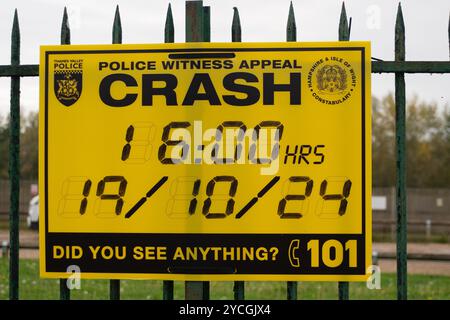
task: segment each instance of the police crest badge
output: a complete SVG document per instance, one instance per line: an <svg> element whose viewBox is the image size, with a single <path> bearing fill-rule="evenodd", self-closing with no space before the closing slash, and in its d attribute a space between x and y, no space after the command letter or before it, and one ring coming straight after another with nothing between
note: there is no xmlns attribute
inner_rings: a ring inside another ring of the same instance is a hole
<svg viewBox="0 0 450 320"><path fill-rule="evenodd" d="M326 65L318 69L317 74L317 82L319 91L322 93L332 94L341 93L347 88L347 78L346 73L344 69L338 65L334 65L326 64Z"/></svg>
<svg viewBox="0 0 450 320"><path fill-rule="evenodd" d="M82 91L82 62L78 61L73 61L55 61L54 78L54 90L56 97L60 103L68 107L72 105L80 98Z"/></svg>

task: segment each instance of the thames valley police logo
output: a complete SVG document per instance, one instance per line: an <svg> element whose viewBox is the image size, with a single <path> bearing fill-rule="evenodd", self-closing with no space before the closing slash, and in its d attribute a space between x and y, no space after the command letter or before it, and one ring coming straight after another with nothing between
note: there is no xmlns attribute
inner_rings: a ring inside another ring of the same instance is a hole
<svg viewBox="0 0 450 320"><path fill-rule="evenodd" d="M82 60L55 60L54 65L54 89L56 97L60 103L66 106L70 106L74 104L80 97L82 92Z"/></svg>

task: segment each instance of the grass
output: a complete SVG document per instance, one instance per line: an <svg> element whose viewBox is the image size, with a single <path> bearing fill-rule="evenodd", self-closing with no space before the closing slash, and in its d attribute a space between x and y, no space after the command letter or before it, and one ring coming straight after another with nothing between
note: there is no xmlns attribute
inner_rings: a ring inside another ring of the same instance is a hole
<svg viewBox="0 0 450 320"><path fill-rule="evenodd" d="M20 260L20 299L59 299L59 280L51 279L40 279L38 273L38 260ZM408 291L409 299L450 299L450 277L425 275L408 275ZM350 283L350 299L396 299L396 279L395 274L382 274L380 290L367 290L365 283ZM162 281L141 281L121 280L121 299L162 299ZM245 282L245 299L259 299L282 300L286 298L286 282ZM337 284L325 282L303 282L298 284L298 299L337 299ZM109 299L109 282L105 280L81 280L81 290L71 290L71 299ZM211 299L233 299L233 282L211 282ZM8 298L8 259L0 259L0 300ZM175 299L184 299L184 282L175 282Z"/></svg>

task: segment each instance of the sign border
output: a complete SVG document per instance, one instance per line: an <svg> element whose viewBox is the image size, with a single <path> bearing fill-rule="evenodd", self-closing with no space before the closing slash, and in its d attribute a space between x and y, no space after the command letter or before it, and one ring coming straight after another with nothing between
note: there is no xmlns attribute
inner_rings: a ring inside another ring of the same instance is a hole
<svg viewBox="0 0 450 320"><path fill-rule="evenodd" d="M84 49L59 51L55 50L45 51L45 68L44 85L45 89L44 102L44 179L45 238L42 242L41 236L42 230L40 230L40 245L44 244L43 255L47 257L47 249L49 229L48 206L48 126L49 62L50 55L79 54L85 54L150 53L192 53L199 52L203 53L214 52L260 52L301 51L359 51L361 55L361 97L362 165L362 186L361 190L362 208L361 233L347 235L363 235L363 255L367 267L369 262L366 255L367 244L365 239L372 234L366 230L366 213L367 209L366 188L366 93L366 61L365 54L367 49L363 46L339 47L325 46L323 47L252 47L238 48L222 47L148 49L100 49L94 50ZM258 274L176 274L169 273L165 274L157 274L157 277L152 277L151 274L139 273L81 273L92 279L104 279L106 274L112 279L141 279L180 280L214 280L227 281L240 280L261 280L262 275L268 280L288 281L292 280L307 281L365 281L368 275L364 273L344 274ZM66 273L48 271L48 264L41 259L41 276L53 278L66 278L71 275ZM252 45L264 45L264 43L253 43ZM42 51L46 47L41 47Z"/></svg>

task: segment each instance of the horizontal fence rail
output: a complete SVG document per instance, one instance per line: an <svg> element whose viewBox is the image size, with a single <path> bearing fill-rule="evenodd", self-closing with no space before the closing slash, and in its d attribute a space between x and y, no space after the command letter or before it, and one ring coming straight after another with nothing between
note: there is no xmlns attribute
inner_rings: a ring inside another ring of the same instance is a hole
<svg viewBox="0 0 450 320"><path fill-rule="evenodd" d="M0 65L0 77L11 77L15 76L26 77L34 77L39 76L39 65Z"/></svg>
<svg viewBox="0 0 450 320"><path fill-rule="evenodd" d="M397 72L406 73L434 73L441 74L450 73L450 61L377 61L372 61L372 73L399 73ZM0 77L10 77L14 76L27 77L34 77L39 76L39 65L20 65L16 66L6 65L0 65Z"/></svg>
<svg viewBox="0 0 450 320"><path fill-rule="evenodd" d="M401 7L399 3L395 27L395 61L383 61L374 57L372 63L372 73L395 73L396 135L397 173L396 197L397 209L397 255L378 254L378 258L397 259L397 299L407 299L407 274L406 263L407 259L422 259L432 256L428 255L407 254L406 239L407 230L406 185L405 165L406 161L405 130L405 84L404 73L450 73L450 61L405 61L405 29ZM19 242L18 231L19 213L18 208L20 187L18 182L19 177L20 91L20 77L39 77L39 64L20 65L20 36L17 9L14 14L11 47L11 65L0 65L0 77L11 77L10 143L9 168L11 185L10 220L10 244L9 297L14 300L19 298ZM210 42L210 7L204 7L202 1L186 1L186 42ZM186 282L186 298L209 299L209 282ZM348 20L344 3L343 2L338 27L338 41L348 41L350 37L352 19ZM292 1L289 8L286 30L286 41L297 41L297 28ZM174 26L171 5L169 4L166 17L164 35L164 43L174 43ZM234 11L231 32L231 41L236 42L242 41L241 26L238 9L233 7ZM122 43L122 31L119 8L117 5L113 24L112 37L112 43ZM70 35L69 20L66 9L64 9L61 30L61 45L70 44ZM120 280L110 280L110 299L120 299ZM163 281L163 299L173 299L174 281ZM244 299L245 282L237 280L234 284L234 299ZM349 299L349 282L338 282L338 295L340 299ZM297 299L297 282L287 282L287 299ZM70 299L70 292L64 279L60 279L60 299Z"/></svg>

